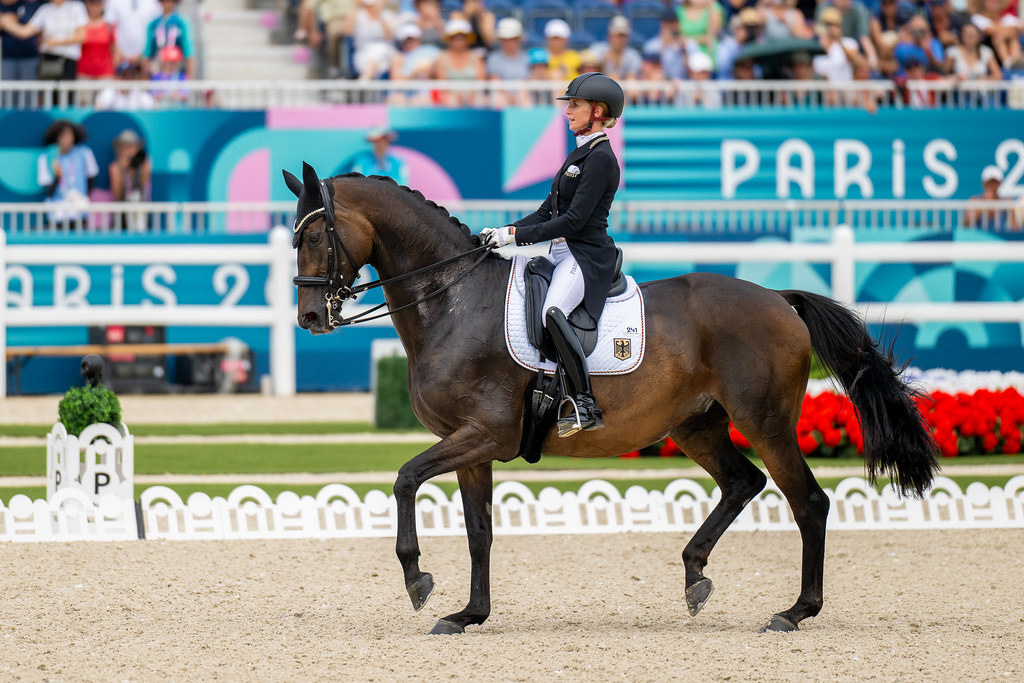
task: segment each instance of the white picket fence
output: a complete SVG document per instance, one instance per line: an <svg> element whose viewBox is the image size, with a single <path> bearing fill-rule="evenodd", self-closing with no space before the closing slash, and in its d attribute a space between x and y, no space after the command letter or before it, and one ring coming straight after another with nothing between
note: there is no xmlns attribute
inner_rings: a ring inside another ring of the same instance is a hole
<svg viewBox="0 0 1024 683"><path fill-rule="evenodd" d="M330 484L311 497L283 491L276 500L254 485L239 486L225 498L193 493L185 502L171 489L158 485L142 492L138 506L108 494L95 506L79 490L60 491L49 502L16 495L7 507L0 506L0 541L26 542L45 541L154 539L171 540L391 537L397 533L396 499L376 489L363 498L344 484ZM495 488L493 498L493 528L496 535L577 534L636 532L694 533L721 498L717 487L709 494L697 481L682 479L671 482L663 491L649 491L634 485L623 496L610 481L591 480L572 493L545 487L537 496L522 482L501 482ZM1024 528L1024 475L1014 477L1003 487L972 483L964 491L950 478L940 477L923 499L901 499L890 485L880 493L863 478L847 478L827 493L831 501L827 528L837 530ZM423 536L465 535L463 504L457 491L450 498L438 486L428 483L421 488L416 509L417 527ZM796 530L789 506L772 481L745 509L730 528L747 531Z"/></svg>

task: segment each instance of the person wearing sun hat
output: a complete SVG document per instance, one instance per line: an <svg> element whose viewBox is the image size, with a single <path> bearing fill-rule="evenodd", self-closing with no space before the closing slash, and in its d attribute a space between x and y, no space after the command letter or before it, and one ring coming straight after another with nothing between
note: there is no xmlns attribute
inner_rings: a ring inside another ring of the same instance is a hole
<svg viewBox="0 0 1024 683"><path fill-rule="evenodd" d="M631 25L628 19L624 16L619 15L614 17L609 23L607 31L607 42L592 47L602 61L600 71L618 80L631 79L638 77L642 66L642 58L639 52L628 44L631 33Z"/></svg>
<svg viewBox="0 0 1024 683"><path fill-rule="evenodd" d="M1004 174L998 166L990 165L984 168L981 173L982 193L971 197L963 219L964 226L971 227L993 229L1004 229L1008 228L1018 230L1024 226L1024 216L1020 209L996 208L984 205L987 203L1005 201L1011 198L1001 194L1000 190L1004 179Z"/></svg>
<svg viewBox="0 0 1024 683"><path fill-rule="evenodd" d="M558 436L567 437L581 430L595 430L603 427L603 417L591 390L587 361L580 342L566 320L581 303L592 325L597 325L616 270L617 248L608 233L608 217L620 179L620 168L606 130L614 127L623 110L625 99L622 87L615 81L602 73L584 73L572 80L559 100L568 101L565 111L570 131L576 136L576 149L570 152L551 184L551 190L538 210L508 226L484 229L480 236L485 244L501 247L514 244L520 246L550 241L549 257L555 266L543 307L546 332L565 375L573 410L558 419Z"/></svg>
<svg viewBox="0 0 1024 683"><path fill-rule="evenodd" d="M85 213L89 201L88 196L100 171L92 150L83 144L87 136L85 129L68 119L59 119L50 125L44 133L43 143L48 148L37 158L37 181L45 196L44 201L55 206L47 214L48 224L54 227L72 229L84 227Z"/></svg>
<svg viewBox="0 0 1024 683"><path fill-rule="evenodd" d="M384 125L375 127L368 132L365 139L371 144L371 148L358 153L349 164L348 170L368 176L374 175L390 177L401 185L408 185L408 170L406 162L389 151L390 146L397 138L395 131Z"/></svg>
<svg viewBox="0 0 1024 683"><path fill-rule="evenodd" d="M557 80L570 80L579 74L580 59L577 51L568 48L571 31L569 24L562 19L555 18L547 22L544 29L545 47L548 53L548 65L551 78Z"/></svg>
<svg viewBox="0 0 1024 683"><path fill-rule="evenodd" d="M446 81L482 81L487 78L483 60L480 55L471 49L472 28L467 20L454 17L446 23L445 34L446 46L434 66L434 79ZM474 106L477 102L477 93L471 91L459 92L450 90L442 94L445 106Z"/></svg>
<svg viewBox="0 0 1024 683"><path fill-rule="evenodd" d="M488 79L494 81L524 81L530 77L530 60L526 52L522 49L523 37L523 27L515 17L504 17L497 23L496 32L498 47L492 50L485 60ZM495 100L493 104L500 107L510 104L516 104L527 107L530 103L529 93L521 89L515 91L496 87L493 91Z"/></svg>

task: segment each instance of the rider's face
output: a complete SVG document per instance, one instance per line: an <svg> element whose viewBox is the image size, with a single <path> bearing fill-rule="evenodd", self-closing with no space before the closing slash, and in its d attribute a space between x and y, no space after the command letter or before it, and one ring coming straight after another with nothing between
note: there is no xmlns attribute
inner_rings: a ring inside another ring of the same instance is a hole
<svg viewBox="0 0 1024 683"><path fill-rule="evenodd" d="M592 103L588 101L575 98L571 98L566 108L566 113L570 130L575 133L580 131L586 128L590 122L590 118L592 109Z"/></svg>

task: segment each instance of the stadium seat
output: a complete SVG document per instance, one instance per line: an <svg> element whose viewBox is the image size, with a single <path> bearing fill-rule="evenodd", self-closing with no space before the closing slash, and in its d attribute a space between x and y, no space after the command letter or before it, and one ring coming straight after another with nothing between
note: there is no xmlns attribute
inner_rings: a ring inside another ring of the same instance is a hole
<svg viewBox="0 0 1024 683"><path fill-rule="evenodd" d="M607 26L611 19L619 13L618 8L606 0L578 0L573 7L576 21L573 26L574 32L579 32L590 35L595 40L607 40Z"/></svg>
<svg viewBox="0 0 1024 683"><path fill-rule="evenodd" d="M463 7L463 0L441 0L441 7L442 15L447 19L453 11L461 11Z"/></svg>
<svg viewBox="0 0 1024 683"><path fill-rule="evenodd" d="M496 22L503 18L508 17L513 17L519 19L520 10L518 4L512 0L485 0L485 7L495 15Z"/></svg>
<svg viewBox="0 0 1024 683"><path fill-rule="evenodd" d="M573 25L572 10L566 0L525 0L522 6L523 18L522 22L526 32L540 36L544 36L544 26L552 19L559 18L564 20L572 26Z"/></svg>
<svg viewBox="0 0 1024 683"><path fill-rule="evenodd" d="M624 15L630 20L632 28L631 43L640 44L651 38L657 36L660 30L660 22L666 11L666 6L659 0L634 0L624 5L623 10Z"/></svg>

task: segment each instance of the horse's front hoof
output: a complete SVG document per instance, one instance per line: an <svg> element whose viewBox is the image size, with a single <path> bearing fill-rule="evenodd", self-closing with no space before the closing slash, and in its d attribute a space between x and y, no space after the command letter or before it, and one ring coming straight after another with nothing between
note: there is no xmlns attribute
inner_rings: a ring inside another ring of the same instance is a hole
<svg viewBox="0 0 1024 683"><path fill-rule="evenodd" d="M768 623L763 626L759 632L763 633L771 631L776 632L790 632L799 630L797 624L779 614L775 614L771 618Z"/></svg>
<svg viewBox="0 0 1024 683"><path fill-rule="evenodd" d="M685 594L686 602L691 616L696 616L708 601L715 589L711 579L704 578L685 589Z"/></svg>
<svg viewBox="0 0 1024 683"><path fill-rule="evenodd" d="M434 587L433 579L431 574L426 573L406 588L411 599L414 610L419 611L425 606L433 591Z"/></svg>
<svg viewBox="0 0 1024 683"><path fill-rule="evenodd" d="M440 619L429 632L429 635L452 635L463 634L465 631L465 627L445 619Z"/></svg>

